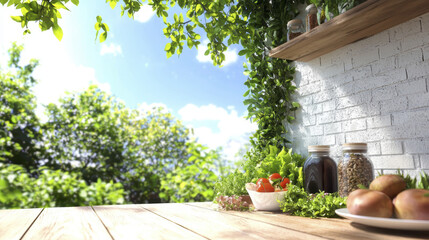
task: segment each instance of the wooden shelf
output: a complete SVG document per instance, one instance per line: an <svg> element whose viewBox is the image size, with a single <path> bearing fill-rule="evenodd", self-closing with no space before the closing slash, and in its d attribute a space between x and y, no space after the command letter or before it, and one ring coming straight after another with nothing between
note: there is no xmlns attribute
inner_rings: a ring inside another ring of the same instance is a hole
<svg viewBox="0 0 429 240"><path fill-rule="evenodd" d="M335 50L353 42L363 39L419 16L425 13L429 12L429 0L369 0L352 9L309 31L275 48L270 51L270 57L306 62Z"/></svg>

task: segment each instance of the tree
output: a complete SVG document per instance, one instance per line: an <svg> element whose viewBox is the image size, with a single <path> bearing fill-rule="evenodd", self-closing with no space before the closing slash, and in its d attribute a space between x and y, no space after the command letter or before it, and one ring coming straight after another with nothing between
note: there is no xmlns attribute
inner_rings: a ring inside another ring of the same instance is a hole
<svg viewBox="0 0 429 240"><path fill-rule="evenodd" d="M200 180L205 182L196 186L208 193L203 196L192 195L188 199L201 200L207 200L214 195L209 193L216 179L215 171L219 168L213 162L219 158L219 154L215 151L205 154L202 147L189 139L189 130L161 108L155 108L146 112L128 109L114 97L102 91L95 86L90 86L88 90L70 95L60 100L60 105L49 104L48 109L48 121L45 126L47 131L45 145L49 150L51 160L46 164L51 168L71 172L81 173L83 178L89 183L96 182L98 178L104 181L113 180L122 183L127 193L126 200L134 203L151 202L160 202L160 192L164 201L178 201L174 196L175 192L171 190L169 180L173 175L187 180L188 169L192 168L192 177L195 177L197 172L202 171Z"/></svg>
<svg viewBox="0 0 429 240"><path fill-rule="evenodd" d="M23 48L14 44L8 52L10 56L8 66L9 72L5 72L0 68L0 161L4 163L23 165L28 170L37 168L38 164L37 160L43 158L45 150L40 144L42 140L42 130L41 125L34 112L36 105L34 97L30 88L35 84L35 80L31 75L34 69L39 63L35 60L31 60L29 64L24 66L19 66L20 54Z"/></svg>
<svg viewBox="0 0 429 240"><path fill-rule="evenodd" d="M32 75L34 69L37 65L37 60L31 60L30 64L23 66L19 65L21 52L24 48L13 43L12 48L8 51L10 58L7 69L0 69L0 202L0 208L63 206L70 206L96 204L118 204L124 202L124 191L121 184L110 181L104 182L98 179L93 183L87 185L79 173L70 173L59 170L54 171L45 167L39 167L50 157L45 144L44 125L40 123L34 111L36 107L35 97L31 89L36 82Z"/></svg>

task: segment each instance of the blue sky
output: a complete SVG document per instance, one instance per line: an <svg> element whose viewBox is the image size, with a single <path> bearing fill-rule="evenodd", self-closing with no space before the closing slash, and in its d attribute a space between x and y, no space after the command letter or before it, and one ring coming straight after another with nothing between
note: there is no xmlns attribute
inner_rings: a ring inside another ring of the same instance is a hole
<svg viewBox="0 0 429 240"><path fill-rule="evenodd" d="M40 59L40 65L34 74L40 83L34 89L39 103L44 104L54 102L67 91L79 91L84 89L91 83L96 83L103 89L123 100L128 107L145 110L153 106L164 106L187 126L193 128L197 139L202 143L212 147L223 147L227 157L231 158L248 139L249 133L255 130L256 126L243 118L246 108L243 104L243 94L246 90L242 66L245 58L237 56L240 46L232 46L226 54L226 62L222 68L213 66L208 56L202 56L206 46L200 45L199 50L185 48L183 54L166 59L164 47L168 40L163 34L164 22L151 12L150 7L144 7L133 20L125 16L121 17L119 4L114 11L101 1L81 1L79 7L68 5L71 12L61 11L63 18L60 23L64 33L63 39L60 43L49 30L41 33L37 26L31 28L32 34L23 37L19 23L15 23L9 16L20 14L11 8L0 7L0 44L1 64L6 60L6 52L13 41L24 44L23 61L27 61L31 58ZM95 35L94 25L96 15L101 15L110 28L109 36L106 42L101 44L94 41ZM200 31L203 42L206 36ZM43 108L38 108L39 113L43 112Z"/></svg>

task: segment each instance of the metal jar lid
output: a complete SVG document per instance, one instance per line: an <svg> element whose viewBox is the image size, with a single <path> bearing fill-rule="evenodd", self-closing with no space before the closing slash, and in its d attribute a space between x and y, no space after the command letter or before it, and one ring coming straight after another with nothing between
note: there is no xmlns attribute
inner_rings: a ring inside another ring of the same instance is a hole
<svg viewBox="0 0 429 240"><path fill-rule="evenodd" d="M345 150L354 150L363 151L367 151L367 144L365 143L346 143L342 145L342 149Z"/></svg>
<svg viewBox="0 0 429 240"><path fill-rule="evenodd" d="M305 9L308 14L317 14L317 10L318 11L316 6L313 4L311 4L307 6L306 9Z"/></svg>
<svg viewBox="0 0 429 240"><path fill-rule="evenodd" d="M311 145L313 146L308 146L308 152L329 152L330 150L330 146L328 145Z"/></svg>

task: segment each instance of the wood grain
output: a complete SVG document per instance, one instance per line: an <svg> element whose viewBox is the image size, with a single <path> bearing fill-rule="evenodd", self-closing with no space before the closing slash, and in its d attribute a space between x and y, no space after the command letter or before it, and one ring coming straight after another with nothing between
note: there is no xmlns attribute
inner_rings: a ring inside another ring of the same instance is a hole
<svg viewBox="0 0 429 240"><path fill-rule="evenodd" d="M193 232L142 208L134 205L119 205L117 206L95 206L93 207L96 213L109 231L113 238L117 240L122 239L184 239L188 240L195 239L206 239Z"/></svg>
<svg viewBox="0 0 429 240"><path fill-rule="evenodd" d="M408 239L412 238L417 239L429 239L429 232L409 231L375 228L353 223L346 219L332 218L334 219L315 219L291 216L281 212L265 212L261 211L249 212L223 211L223 213L263 222L267 222L290 229L303 231L307 233L325 237L332 239L372 239L376 240L381 239L391 240ZM210 203L191 203L187 204L206 209L213 209L213 205Z"/></svg>
<svg viewBox="0 0 429 240"><path fill-rule="evenodd" d="M146 205L141 205L143 208L160 215L186 228L205 236L210 239L289 239L327 239L325 238L305 233L299 230L293 230L263 222L211 210L183 204L144 204Z"/></svg>
<svg viewBox="0 0 429 240"><path fill-rule="evenodd" d="M0 210L0 240L17 240L21 238L37 217L43 209L39 208L36 209L20 209Z"/></svg>
<svg viewBox="0 0 429 240"><path fill-rule="evenodd" d="M419 16L425 13L429 12L429 0L369 0L354 8L311 30L290 41L283 44L271 50L269 55L272 57L306 62L346 45L373 35Z"/></svg>
<svg viewBox="0 0 429 240"><path fill-rule="evenodd" d="M53 239L51 240L59 239L63 240L74 239L95 239L99 240L112 239L108 232L103 225L94 212L91 207L65 207L63 208L48 208L43 211L25 235L23 239Z"/></svg>

